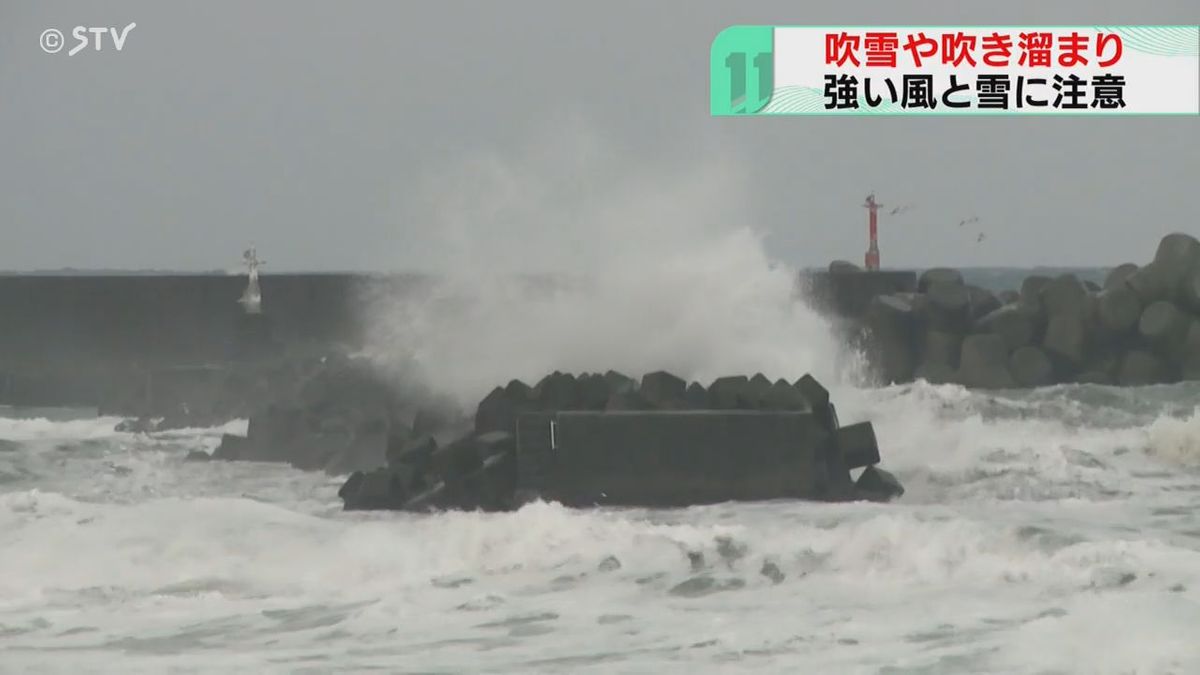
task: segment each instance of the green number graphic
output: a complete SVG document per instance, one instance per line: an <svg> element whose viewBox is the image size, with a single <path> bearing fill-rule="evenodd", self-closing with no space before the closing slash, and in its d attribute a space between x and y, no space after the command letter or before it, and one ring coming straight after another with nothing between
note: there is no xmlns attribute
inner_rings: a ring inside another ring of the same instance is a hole
<svg viewBox="0 0 1200 675"><path fill-rule="evenodd" d="M710 106L712 115L732 115L753 114L763 109L770 101L773 89L774 78L773 28L769 26L733 26L722 31L714 40L710 55L710 75L711 87Z"/></svg>

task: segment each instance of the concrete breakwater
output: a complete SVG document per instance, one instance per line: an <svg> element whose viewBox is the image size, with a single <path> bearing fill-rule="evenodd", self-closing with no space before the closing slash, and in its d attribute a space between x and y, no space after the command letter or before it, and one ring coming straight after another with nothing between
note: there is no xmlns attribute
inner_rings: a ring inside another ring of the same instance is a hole
<svg viewBox="0 0 1200 675"><path fill-rule="evenodd" d="M1026 277L1020 288L997 293L966 284L960 271L948 268L930 269L898 281L884 273L877 279L867 280L878 273L857 271L839 263L818 277L816 298L855 297L856 303L826 301L825 308L847 320L842 329L863 348L880 383L899 383L917 379L982 388L1036 387L1064 383L1089 383L1134 386L1200 379L1200 240L1178 232L1162 238L1152 260L1141 266L1131 263L1112 268L1102 286L1081 281L1073 275ZM899 285L896 290L872 291Z"/></svg>
<svg viewBox="0 0 1200 675"><path fill-rule="evenodd" d="M125 415L143 412L132 407L156 381L222 377L225 365L263 355L244 352L244 330L251 327L237 302L246 285L245 275L196 274L192 275L0 275L0 405L97 405ZM398 297L419 293L429 279L414 275L279 274L261 276L269 336L274 342L269 355L359 347L364 341L363 300L377 294Z"/></svg>
<svg viewBox="0 0 1200 675"><path fill-rule="evenodd" d="M366 362L350 360L321 367L292 395L252 416L246 437L227 435L212 456L194 452L190 459L287 462L296 467L351 475L339 491L347 509L423 511L433 509L507 510L534 499L554 500L570 506L627 505L670 507L734 500L801 499L823 500L888 499L903 492L895 478L878 467L880 451L870 422L841 425L828 391L810 375L791 383L758 375L719 378L706 387L660 370L635 380L614 371L577 376L556 371L532 386L516 380L495 389L480 402L471 421L438 407L405 408L405 397L378 377ZM856 481L849 472L864 468Z"/></svg>

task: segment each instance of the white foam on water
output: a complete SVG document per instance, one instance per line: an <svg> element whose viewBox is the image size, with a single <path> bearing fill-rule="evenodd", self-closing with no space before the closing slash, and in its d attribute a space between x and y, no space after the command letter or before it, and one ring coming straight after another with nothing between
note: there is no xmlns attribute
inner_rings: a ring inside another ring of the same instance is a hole
<svg viewBox="0 0 1200 675"><path fill-rule="evenodd" d="M18 418L0 417L0 439L12 441L49 441L72 440L89 440L109 438L122 435L114 430L116 425L122 421L121 417L100 416L96 417L65 420L53 420L42 417L30 418Z"/></svg>
<svg viewBox="0 0 1200 675"><path fill-rule="evenodd" d="M7 573L0 577L0 624L18 626L17 616L39 616L52 624L21 639L32 646L74 645L85 650L124 640L157 638L176 645L182 664L195 626L213 624L214 670L244 652L277 658L323 651L344 666L371 664L366 646L414 668L468 668L470 659L504 670L539 658L650 649L633 663L689 663L689 669L716 670L726 657L766 671L801 661L843 669L854 664L920 662L930 655L919 634L945 632L943 649L953 654L996 649L999 662L1051 668L1098 640L1132 664L1140 643L1159 650L1140 665L1177 663L1191 623L1171 624L1153 612L1185 618L1197 591L1172 592L1171 585L1196 579L1200 553L1135 533L1093 541L1053 541L1023 534L1020 515L990 516L987 509L861 505L762 504L701 507L678 512L578 511L535 503L514 514L352 515L324 518L242 498L156 499L134 504L96 504L34 490L0 496L0 529ZM1146 624L1128 623L1115 635L1089 635L1056 642L1022 626L1092 625L1097 611L1112 616L1131 603L1152 616ZM777 586L758 573L768 560L788 577ZM309 628L287 628L288 613L316 617ZM1102 660L1085 660L1086 670L1106 670ZM1048 529L1054 529L1053 509L1040 513ZM702 567L693 570L688 552L702 554ZM621 563L616 570L601 567L610 555ZM1086 506L1063 504L1056 509L1069 512ZM613 627L601 619L623 616ZM1035 643L1037 651L1014 650Z"/></svg>
<svg viewBox="0 0 1200 675"><path fill-rule="evenodd" d="M1145 452L1154 457L1177 464L1191 467L1200 466L1200 408L1197 408L1188 418L1182 418L1163 416L1156 420L1148 429L1149 440Z"/></svg>

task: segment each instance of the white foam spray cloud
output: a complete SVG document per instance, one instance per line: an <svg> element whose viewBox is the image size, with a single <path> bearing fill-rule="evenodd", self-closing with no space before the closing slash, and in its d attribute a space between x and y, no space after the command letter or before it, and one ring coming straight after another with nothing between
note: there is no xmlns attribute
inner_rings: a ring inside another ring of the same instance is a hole
<svg viewBox="0 0 1200 675"><path fill-rule="evenodd" d="M492 387L517 377L531 383L550 372L601 372L613 368L634 376L662 368L705 383L720 375L765 373L768 377L793 379L807 372L832 380L838 367L840 348L826 321L798 302L794 293L795 271L768 257L761 233L750 226L746 175L737 162L711 160L674 166L611 146L583 125L576 125L516 155L482 154L452 163L433 173L423 190L424 204L405 207L406 217L422 223L418 240L405 243L437 270L439 282L416 296L374 298L366 309L372 356L383 360L412 359L432 385L470 405ZM553 282L528 278L550 273Z"/></svg>

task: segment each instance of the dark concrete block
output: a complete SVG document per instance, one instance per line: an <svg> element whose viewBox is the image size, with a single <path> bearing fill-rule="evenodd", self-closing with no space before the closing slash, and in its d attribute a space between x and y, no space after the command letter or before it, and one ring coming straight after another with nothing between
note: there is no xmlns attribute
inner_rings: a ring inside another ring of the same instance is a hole
<svg viewBox="0 0 1200 675"><path fill-rule="evenodd" d="M947 366L952 370L958 367L961 348L962 338L961 334L930 330L924 336L924 345L920 361L923 365L936 364Z"/></svg>
<svg viewBox="0 0 1200 675"><path fill-rule="evenodd" d="M965 386L989 389L1011 388L1016 385L1008 369L1008 351L1004 341L1000 336L991 334L975 334L967 337L963 340L958 379Z"/></svg>
<svg viewBox="0 0 1200 675"><path fill-rule="evenodd" d="M702 385L697 382L690 383L685 391L685 403L689 409L705 409L709 407L709 393Z"/></svg>
<svg viewBox="0 0 1200 675"><path fill-rule="evenodd" d="M665 371L657 371L643 376L639 392L643 399L655 407L662 408L682 407L683 400L687 385L685 380Z"/></svg>
<svg viewBox="0 0 1200 675"><path fill-rule="evenodd" d="M1026 346L1014 351L1009 360L1009 370L1018 386L1025 387L1038 387L1052 385L1055 379L1053 365L1049 357L1040 349L1034 346Z"/></svg>
<svg viewBox="0 0 1200 675"><path fill-rule="evenodd" d="M880 463L881 459L878 444L872 424L868 421L841 427L836 433L836 443L841 453L845 465L849 470Z"/></svg>
<svg viewBox="0 0 1200 675"><path fill-rule="evenodd" d="M1020 292L1020 308L1034 316L1043 316L1045 312L1041 298L1041 291L1053 280L1049 277L1044 275L1030 275L1023 280Z"/></svg>
<svg viewBox="0 0 1200 675"><path fill-rule="evenodd" d="M242 459L246 448L249 442L246 437L229 434L223 434L221 442L212 455L212 459L230 461L238 461Z"/></svg>
<svg viewBox="0 0 1200 675"><path fill-rule="evenodd" d="M580 408L586 410L604 410L610 397L609 383L602 374L584 374L578 378L577 383L579 399L578 403Z"/></svg>
<svg viewBox="0 0 1200 675"><path fill-rule="evenodd" d="M478 433L496 430L508 431L514 428L517 415L521 412L528 410L529 403L522 405L512 400L504 388L496 387L478 405L474 423L474 430Z"/></svg>
<svg viewBox="0 0 1200 675"><path fill-rule="evenodd" d="M385 459L388 466L396 466L402 464L414 467L419 473L423 473L431 467L432 457L438 448L438 444L434 437L429 435L407 438L395 436L389 436Z"/></svg>
<svg viewBox="0 0 1200 675"><path fill-rule="evenodd" d="M554 425L542 427L537 419L519 423L518 467L530 452L553 476L533 486L546 497L568 505L585 506L600 504L654 506L682 506L733 500L758 500L782 498L818 498L825 468L818 464L818 447L829 436L810 413L739 411L673 411L669 412L625 413L560 412L552 417ZM552 463L541 458L548 445Z"/></svg>
<svg viewBox="0 0 1200 675"><path fill-rule="evenodd" d="M804 411L808 409L808 402L798 390L785 380L780 379L770 386L760 399L760 407L765 410L786 411Z"/></svg>
<svg viewBox="0 0 1200 675"><path fill-rule="evenodd" d="M992 333L1001 337L1008 352L1032 344L1035 336L1035 318L1018 305L1006 305L983 317L975 323L974 331L981 333Z"/></svg>
<svg viewBox="0 0 1200 675"><path fill-rule="evenodd" d="M1046 331L1042 344L1045 351L1054 361L1058 372L1065 374L1077 372L1079 368L1084 362L1086 355L1087 326L1081 312L1067 312L1062 314L1051 315L1048 321Z"/></svg>
<svg viewBox="0 0 1200 675"><path fill-rule="evenodd" d="M750 390L749 379L745 376L726 376L715 379L708 389L711 404L714 409L730 410L750 407Z"/></svg>
<svg viewBox="0 0 1200 675"><path fill-rule="evenodd" d="M461 478L476 471L481 466L480 447L474 437L466 437L454 441L435 450L431 456L431 465L434 472L444 481L448 483Z"/></svg>
<svg viewBox="0 0 1200 675"><path fill-rule="evenodd" d="M637 382L631 378L614 370L610 370L603 374L611 393L623 393L633 391L637 388Z"/></svg>
<svg viewBox="0 0 1200 675"><path fill-rule="evenodd" d="M1049 316L1080 313L1087 293L1086 289L1076 276L1072 274L1064 274L1052 279L1043 286L1040 292L1041 305Z"/></svg>
<svg viewBox="0 0 1200 675"><path fill-rule="evenodd" d="M353 473L339 490L338 496L342 498L345 510L398 510L404 508L410 496L406 485L409 481L407 468L380 468L368 472L360 471Z"/></svg>
<svg viewBox="0 0 1200 675"><path fill-rule="evenodd" d="M1000 308L1003 304L996 294L989 290L974 286L967 286L968 298L968 320L972 323L996 310Z"/></svg>
<svg viewBox="0 0 1200 675"><path fill-rule="evenodd" d="M918 311L909 299L900 295L888 295L874 298L869 305L864 320L867 331L867 351L869 361L875 369L877 376L883 383L904 382L911 380L916 364L918 345L917 341L921 325Z"/></svg>
<svg viewBox="0 0 1200 675"><path fill-rule="evenodd" d="M1160 242L1155 254L1154 263L1162 271L1162 279L1170 295L1174 296L1188 277L1200 269L1200 241L1190 234L1180 233L1173 233L1164 237Z"/></svg>
<svg viewBox="0 0 1200 675"><path fill-rule="evenodd" d="M1179 296L1181 305L1189 309L1193 312L1200 313L1200 270L1197 270L1185 278L1180 287Z"/></svg>
<svg viewBox="0 0 1200 675"><path fill-rule="evenodd" d="M578 408L579 395L576 378L572 375L556 371L542 379L534 388L534 397L541 409L548 410L569 410Z"/></svg>
<svg viewBox="0 0 1200 675"><path fill-rule="evenodd" d="M920 276L917 285L917 291L921 293L928 293L930 287L936 284L956 285L961 286L965 283L960 271L950 268L932 268L923 272Z"/></svg>
<svg viewBox="0 0 1200 675"><path fill-rule="evenodd" d="M835 406L830 400L829 392L819 381L810 374L806 374L796 381L793 385L804 397L808 404L808 408L817 418L823 428L831 434L840 427Z"/></svg>
<svg viewBox="0 0 1200 675"><path fill-rule="evenodd" d="M1138 270L1138 265L1131 263L1125 263L1112 268L1106 276L1103 287L1104 290L1111 290L1117 288L1121 288L1126 286L1126 279Z"/></svg>
<svg viewBox="0 0 1200 675"><path fill-rule="evenodd" d="M1171 289L1167 280L1167 272L1159 265L1153 262L1140 268L1129 276L1126 280L1126 285L1136 293L1143 307L1147 306L1157 301L1170 299Z"/></svg>
<svg viewBox="0 0 1200 675"><path fill-rule="evenodd" d="M1157 301L1146 307L1143 311L1138 324L1139 333L1146 342L1165 354L1177 353L1186 338L1191 321L1190 317L1169 301Z"/></svg>
<svg viewBox="0 0 1200 675"><path fill-rule="evenodd" d="M1122 360L1117 378L1118 385L1127 386L1139 386L1166 383L1169 379L1169 371L1165 363L1157 356L1149 352L1135 350L1127 353Z"/></svg>
<svg viewBox="0 0 1200 675"><path fill-rule="evenodd" d="M871 300L877 296L916 290L916 274L911 271L892 270L882 271L876 270L850 274L821 271L805 273L800 280L799 286L807 301L819 311L845 318L858 318L862 316Z"/></svg>
<svg viewBox="0 0 1200 675"><path fill-rule="evenodd" d="M886 502L904 495L904 489L896 477L889 472L872 466L865 469L855 484L855 492L860 498L872 501Z"/></svg>
<svg viewBox="0 0 1200 675"><path fill-rule="evenodd" d="M1113 334L1128 334L1138 323L1143 309L1136 293L1126 285L1116 285L1101 292L1096 297L1098 319L1103 326Z"/></svg>

